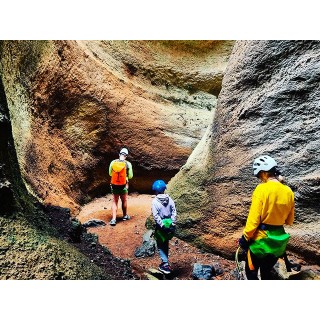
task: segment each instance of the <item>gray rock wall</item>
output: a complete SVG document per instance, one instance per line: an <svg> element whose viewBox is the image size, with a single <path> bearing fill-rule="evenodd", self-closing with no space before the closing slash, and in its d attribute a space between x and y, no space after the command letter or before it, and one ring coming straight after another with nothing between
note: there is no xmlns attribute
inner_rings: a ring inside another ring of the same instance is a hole
<svg viewBox="0 0 320 320"><path fill-rule="evenodd" d="M236 249L236 240L241 234L246 221L252 193L258 181L252 174L252 163L254 158L261 154L268 154L276 159L296 197L296 213L295 226L287 229L292 235L288 248L311 259L316 259L319 254L320 174L320 155L318 151L320 144L320 95L319 90L320 68L320 41L237 41L230 58L226 73L224 77L209 141L193 160L189 162L170 183L170 190L177 201L177 205L181 211L182 237L188 237L197 244L231 257ZM194 204L189 208L185 205L186 201ZM202 164L199 168L199 154Z"/></svg>

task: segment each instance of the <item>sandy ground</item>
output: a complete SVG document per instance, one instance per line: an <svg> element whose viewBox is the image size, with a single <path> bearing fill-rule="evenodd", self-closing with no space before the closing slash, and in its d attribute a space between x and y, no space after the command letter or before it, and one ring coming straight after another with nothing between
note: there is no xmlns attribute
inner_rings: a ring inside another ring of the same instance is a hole
<svg viewBox="0 0 320 320"><path fill-rule="evenodd" d="M147 217L151 215L151 205L153 196L145 194L128 194L128 213L132 218L127 221L122 221L122 213L120 199L117 214L117 222L116 226L110 226L109 222L112 216L111 211L112 195L96 199L83 207L77 217L82 224L92 219L99 219L104 221L107 225L96 227L88 228L88 232L94 233L98 235L100 243L108 248L114 256L123 259L129 259L134 273L141 279L145 279L145 272L151 268L157 268L160 262L159 256L157 252L154 256L145 258L136 258L134 255L135 249L142 245L142 237L147 230L145 224ZM185 280L192 279L192 272L194 263L217 265L225 272L219 276L214 279L236 279L234 273L235 265L234 261L230 261L209 253L205 253L183 241L174 237L170 242L169 260L173 269L172 278Z"/></svg>

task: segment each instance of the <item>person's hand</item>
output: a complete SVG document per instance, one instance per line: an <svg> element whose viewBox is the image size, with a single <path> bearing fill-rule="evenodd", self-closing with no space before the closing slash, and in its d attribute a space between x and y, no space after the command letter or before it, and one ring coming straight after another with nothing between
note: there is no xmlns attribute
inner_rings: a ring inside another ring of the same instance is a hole
<svg viewBox="0 0 320 320"><path fill-rule="evenodd" d="M174 233L176 228L177 227L173 224L172 223L168 229L169 229L169 232Z"/></svg>
<svg viewBox="0 0 320 320"><path fill-rule="evenodd" d="M170 228L166 228L163 224L161 227L161 230L166 233L168 233L169 229Z"/></svg>
<svg viewBox="0 0 320 320"><path fill-rule="evenodd" d="M175 228L174 226L170 225L170 227L166 228L168 227L162 226L161 229L162 231L168 234L174 232Z"/></svg>
<svg viewBox="0 0 320 320"><path fill-rule="evenodd" d="M249 241L246 240L243 234L242 236L238 241L239 245L243 250L247 251L249 248Z"/></svg>

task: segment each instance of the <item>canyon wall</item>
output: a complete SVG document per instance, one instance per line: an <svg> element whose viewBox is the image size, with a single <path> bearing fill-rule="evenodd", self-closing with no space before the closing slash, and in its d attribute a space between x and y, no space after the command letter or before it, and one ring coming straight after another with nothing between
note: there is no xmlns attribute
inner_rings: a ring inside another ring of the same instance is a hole
<svg viewBox="0 0 320 320"><path fill-rule="evenodd" d="M0 280L12 279L16 280L39 279L110 279L111 277L70 244L62 239L57 231L50 224L48 217L40 203L27 191L22 179L15 150L5 92L0 78L0 193Z"/></svg>
<svg viewBox="0 0 320 320"><path fill-rule="evenodd" d="M247 216L253 190L259 181L252 175L252 160L260 154L268 154L275 158L296 198L296 216L294 226L285 228L291 235L288 249L315 262L319 254L319 212L320 191L319 154L320 104L319 100L320 41L237 41L235 45L233 41L0 41L0 60L3 97L9 111L0 118L3 126L12 125L13 140L1 157L7 161L15 156L15 150L10 156L7 151L15 148L17 155L15 171L10 176L0 165L0 193L7 201L1 203L1 210L11 212L33 204L27 199L23 205L13 199L25 199L24 182L29 192L41 202L68 208L75 214L81 204L109 192L108 164L117 156L122 145L128 147L130 153L128 159L133 164L134 174L129 191L150 192L153 180L160 178L170 182L168 191L176 201L179 215L178 236L208 250L233 259ZM19 184L12 187L11 180L21 173ZM7 140L1 139L1 151L7 147Z"/></svg>
<svg viewBox="0 0 320 320"><path fill-rule="evenodd" d="M319 217L320 211L320 156L318 150L320 146L320 96L319 92L320 74L320 41L237 41L233 49L223 81L213 124L179 173L170 181L169 191L176 200L179 213L179 236L209 250L232 258L237 247L237 239L241 236L246 220L253 190L259 182L253 175L252 167L253 159L262 154L267 154L275 158L289 185L295 193L296 211L294 226L285 228L291 235L288 248L292 251L319 263L320 233Z"/></svg>
<svg viewBox="0 0 320 320"><path fill-rule="evenodd" d="M30 192L44 203L68 207L74 212L84 203L96 196L100 196L109 192L108 168L110 161L117 157L121 146L127 146L130 153L128 159L133 164L134 176L130 185L130 191L151 192L152 181L159 178L169 181L186 161L212 121L218 93L221 89L222 79L234 41L1 41L2 77L12 123L13 134L22 176Z"/></svg>

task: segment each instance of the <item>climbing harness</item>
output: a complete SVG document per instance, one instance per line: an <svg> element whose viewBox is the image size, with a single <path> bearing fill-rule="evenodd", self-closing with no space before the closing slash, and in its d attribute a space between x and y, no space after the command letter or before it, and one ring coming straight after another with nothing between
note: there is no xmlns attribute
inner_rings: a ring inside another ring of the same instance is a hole
<svg viewBox="0 0 320 320"><path fill-rule="evenodd" d="M246 280L245 271L243 265L239 259L239 252L242 248L241 249L240 245L236 251L235 255L235 259L237 274L237 280Z"/></svg>

